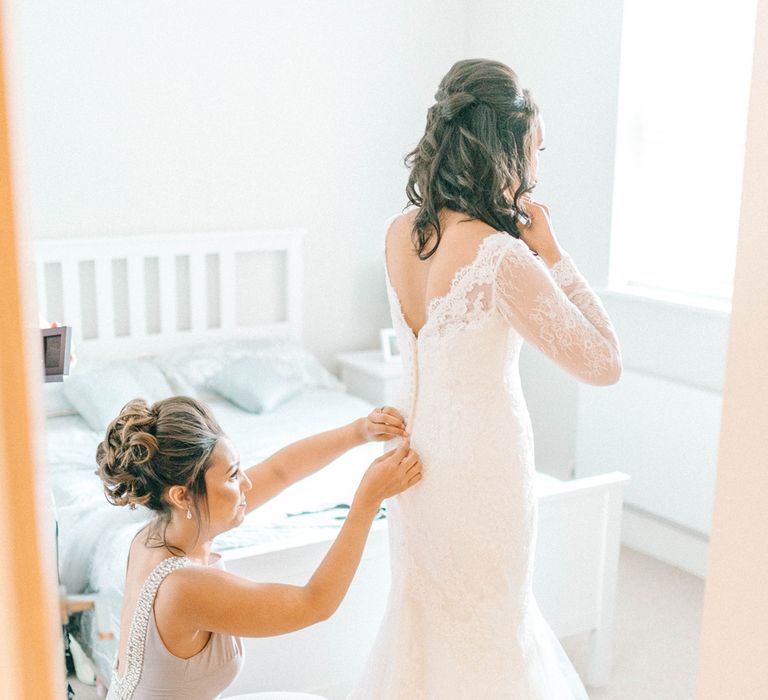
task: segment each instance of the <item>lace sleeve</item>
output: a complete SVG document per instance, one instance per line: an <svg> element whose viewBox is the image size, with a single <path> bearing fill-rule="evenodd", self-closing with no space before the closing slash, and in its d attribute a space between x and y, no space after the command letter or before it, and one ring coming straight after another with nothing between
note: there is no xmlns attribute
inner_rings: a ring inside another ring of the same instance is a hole
<svg viewBox="0 0 768 700"><path fill-rule="evenodd" d="M609 318L599 298L578 270L569 254L564 252L562 258L549 269L533 255L525 243L513 238L512 244L499 259L494 282L494 304L504 319L526 339L571 375L586 383L594 385L609 385L618 382L623 370L619 343Z"/></svg>

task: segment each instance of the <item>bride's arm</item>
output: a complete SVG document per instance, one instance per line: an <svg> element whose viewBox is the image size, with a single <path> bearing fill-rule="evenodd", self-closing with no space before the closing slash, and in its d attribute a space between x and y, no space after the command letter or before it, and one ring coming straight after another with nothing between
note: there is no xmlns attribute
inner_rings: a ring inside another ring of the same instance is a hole
<svg viewBox="0 0 768 700"><path fill-rule="evenodd" d="M507 249L498 261L494 289L494 304L504 318L526 339L571 375L586 383L594 385L609 385L618 382L622 371L622 362L619 342L610 320L599 298L577 268L569 253L562 251L560 259L550 265L536 259L523 241L511 238Z"/></svg>
<svg viewBox="0 0 768 700"><path fill-rule="evenodd" d="M372 440L387 440L393 437L406 435L402 416L394 408L384 407L376 409L366 416L341 427L316 434L288 445L261 462L247 469L246 473L252 484L245 512L250 512L277 495L286 488L320 470L348 450Z"/></svg>

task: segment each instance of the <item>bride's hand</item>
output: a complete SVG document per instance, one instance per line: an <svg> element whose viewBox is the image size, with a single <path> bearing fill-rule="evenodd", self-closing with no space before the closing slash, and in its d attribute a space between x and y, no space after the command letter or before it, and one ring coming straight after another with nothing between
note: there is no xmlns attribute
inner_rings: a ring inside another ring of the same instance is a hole
<svg viewBox="0 0 768 700"><path fill-rule="evenodd" d="M552 226L548 206L536 201L528 194L521 198L524 210L528 213L531 222L527 225L521 224L519 228L522 239L530 249L538 255L550 266L562 256L562 250L555 236Z"/></svg>
<svg viewBox="0 0 768 700"><path fill-rule="evenodd" d="M367 417L359 419L359 429L361 437L365 441L383 441L391 439L394 437L408 437L403 416L394 408L387 406L375 408Z"/></svg>

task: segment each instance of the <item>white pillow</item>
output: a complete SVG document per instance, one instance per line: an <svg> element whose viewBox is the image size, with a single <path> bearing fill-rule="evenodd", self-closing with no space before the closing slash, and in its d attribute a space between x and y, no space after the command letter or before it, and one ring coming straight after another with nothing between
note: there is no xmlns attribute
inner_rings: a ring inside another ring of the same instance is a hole
<svg viewBox="0 0 768 700"><path fill-rule="evenodd" d="M256 414L269 412L284 402L300 393L305 387L301 379L295 376L287 376L275 370L270 361L263 358L244 357L221 369L209 382L210 386L220 394L245 410Z"/></svg>
<svg viewBox="0 0 768 700"><path fill-rule="evenodd" d="M102 433L111 421L119 414L121 408L130 400L136 398L143 398L150 404L161 399L174 395L174 391L159 368L147 360L127 360L108 364L88 372L78 372L64 382L64 394L69 403L74 406L92 430Z"/></svg>
<svg viewBox="0 0 768 700"><path fill-rule="evenodd" d="M310 353L294 341L278 338L235 340L186 348L169 352L154 358L157 365L162 369L171 385L177 393L190 395L203 400L217 397L210 380L223 369L238 360L248 357L262 360L276 372L287 378L299 379L306 388L317 387L345 391L345 386L333 375Z"/></svg>
<svg viewBox="0 0 768 700"><path fill-rule="evenodd" d="M60 417L70 415L77 415L77 410L73 407L64 394L64 382L52 382L43 384L43 402L46 418Z"/></svg>
<svg viewBox="0 0 768 700"><path fill-rule="evenodd" d="M113 364L114 360L94 358L86 359L81 358L76 365L72 367L70 376L66 377L63 382L52 382L43 384L43 401L46 418L53 418L74 415L78 415L78 411L67 398L64 387L70 381L70 377L86 374ZM145 373L145 361L137 371Z"/></svg>

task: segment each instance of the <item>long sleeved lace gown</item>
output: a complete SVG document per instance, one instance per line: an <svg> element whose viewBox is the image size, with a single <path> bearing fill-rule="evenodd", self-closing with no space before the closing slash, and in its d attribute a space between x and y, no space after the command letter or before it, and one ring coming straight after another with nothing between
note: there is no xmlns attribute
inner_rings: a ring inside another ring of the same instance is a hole
<svg viewBox="0 0 768 700"><path fill-rule="evenodd" d="M405 370L399 409L407 421L412 447L422 458L423 479L412 488L387 501L392 584L384 617L362 675L347 700L582 700L588 697L583 683L539 609L532 591L532 566L536 540L537 506L534 490L534 450L532 428L519 377L519 352L525 339L585 384L605 385L617 382L622 370L618 340L602 304L567 253L549 269L524 242L502 231L484 237L472 262L456 271L448 293L430 300L425 323L417 337L407 324L384 262L391 314Z"/></svg>

